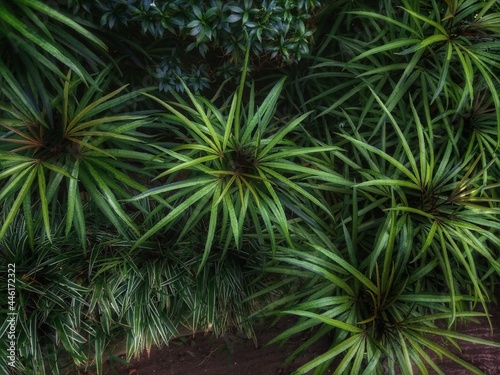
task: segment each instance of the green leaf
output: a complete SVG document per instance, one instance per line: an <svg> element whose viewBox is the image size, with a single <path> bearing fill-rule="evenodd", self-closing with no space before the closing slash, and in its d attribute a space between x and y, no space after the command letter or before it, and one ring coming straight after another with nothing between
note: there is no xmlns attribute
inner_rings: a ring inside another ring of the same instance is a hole
<svg viewBox="0 0 500 375"><path fill-rule="evenodd" d="M286 77L284 77L276 83L263 101L262 105L256 111L251 118L247 119L247 122L244 127L244 132L239 141L244 144L250 141L251 136L256 127L260 130L260 134L263 134L270 123L272 118L275 114L277 102L285 81Z"/></svg>
<svg viewBox="0 0 500 375"><path fill-rule="evenodd" d="M367 17L372 18L379 19L387 23L390 23L396 26L401 29L405 30L414 35L418 36L418 34L415 30L415 29L411 27L404 23L398 21L393 18L377 13L365 11L353 11L348 13Z"/></svg>
<svg viewBox="0 0 500 375"><path fill-rule="evenodd" d="M80 167L79 173L79 177L85 188L98 208L107 218L116 229L126 238L128 237L123 227L123 221L119 220L116 214L113 210L112 206L116 206L116 202L110 206L110 202L103 197L103 192L99 191L100 184L104 184L100 181L98 182L92 179L96 175L96 171L88 172L84 168ZM78 207L75 211L78 217L79 211L82 212ZM80 199L76 199L77 203ZM81 219L85 220L84 218ZM81 229L81 223L80 226Z"/></svg>
<svg viewBox="0 0 500 375"><path fill-rule="evenodd" d="M279 258L280 260L292 265L311 271L325 279L344 290L348 295L352 296L356 295L353 290L345 280L331 272L328 271L325 267L321 266L321 262L318 261L314 263L310 261L292 258ZM291 248L286 251L292 253L293 251Z"/></svg>
<svg viewBox="0 0 500 375"><path fill-rule="evenodd" d="M128 200L132 201L142 199L152 195L156 195L168 192L174 190L181 190L189 187L198 186L202 187L208 184L216 182L215 178L209 177L199 177L181 181L179 181L160 186L146 191Z"/></svg>
<svg viewBox="0 0 500 375"><path fill-rule="evenodd" d="M260 160L274 148L278 143L282 142L283 138L290 132L295 128L300 125L301 122L313 112L311 111L303 114L289 123L285 126L276 134L274 134L270 141L258 154L258 159Z"/></svg>
<svg viewBox="0 0 500 375"><path fill-rule="evenodd" d="M46 185L44 169L40 165L36 167L37 172L38 184L38 190L40 198L41 204L42 215L46 234L50 242L52 242L50 222L49 213L48 201L46 193Z"/></svg>
<svg viewBox="0 0 500 375"><path fill-rule="evenodd" d="M413 53L432 44L439 42L446 41L448 41L448 36L446 35L439 34L437 35L433 35L421 41L420 43L401 52L398 54L404 55L408 54Z"/></svg>
<svg viewBox="0 0 500 375"><path fill-rule="evenodd" d="M46 5L42 2L37 0L19 0L19 2L27 5L68 26L75 31L91 41L103 49L108 50L105 44L91 33L72 20L56 10Z"/></svg>
<svg viewBox="0 0 500 375"><path fill-rule="evenodd" d="M207 261L211 251L212 245L215 235L216 228L218 223L217 221L218 215L218 205L213 205L210 211L210 216L209 225L207 233L207 237L205 241L205 246L203 254L202 259L198 268L197 275L199 275L205 265Z"/></svg>
<svg viewBox="0 0 500 375"><path fill-rule="evenodd" d="M354 58L349 61L348 64L351 64L359 60L373 55L378 53L387 51L395 49L399 49L421 42L417 39L403 38L404 39L398 39L382 45L371 49L360 54Z"/></svg>
<svg viewBox="0 0 500 375"><path fill-rule="evenodd" d="M448 35L447 31L446 30L443 26L429 18L415 12L409 9L403 7L402 9L403 9L413 17L417 19L421 20L428 24L433 26L440 32L444 35Z"/></svg>
<svg viewBox="0 0 500 375"><path fill-rule="evenodd" d="M357 268L350 264L339 256L328 250L320 246L312 244L312 247L329 258L331 260L338 264L343 268L351 275L360 281L365 287L373 292L377 292L377 288L375 284L360 272Z"/></svg>
<svg viewBox="0 0 500 375"><path fill-rule="evenodd" d="M88 114L94 109L103 103L107 101L117 95L129 85L125 85L98 99L84 108L79 111L67 125L64 131L69 134L76 126L80 121L84 119L87 114Z"/></svg>
<svg viewBox="0 0 500 375"><path fill-rule="evenodd" d="M73 169L71 173L73 178L69 179L68 183L67 202L66 225L65 233L68 237L73 221L75 209L77 208L76 199L80 200L80 197L78 193L78 189L77 182L80 162L77 159L74 164Z"/></svg>
<svg viewBox="0 0 500 375"><path fill-rule="evenodd" d="M341 136L347 139L357 147L365 149L381 157L386 160L393 165L400 171L404 174L413 182L414 186L418 187L418 180L416 176L407 168L400 162L391 156L376 147L372 146L365 142L360 141L345 134L341 134ZM407 186L411 187L412 185Z"/></svg>
<svg viewBox="0 0 500 375"><path fill-rule="evenodd" d="M287 310L282 313L295 315L305 317L312 319L318 320L325 324L353 333L361 333L364 331L360 328L344 322L326 317L322 315L306 311L292 310Z"/></svg>
<svg viewBox="0 0 500 375"><path fill-rule="evenodd" d="M204 110L201 104L194 96L186 85L182 82L187 93L201 118L203 122L207 128L215 146L215 149L222 152L223 150L219 139L219 135L216 131L207 115Z"/></svg>
<svg viewBox="0 0 500 375"><path fill-rule="evenodd" d="M178 206L173 209L168 215L163 218L158 222L151 228L141 237L136 241L131 250L134 250L147 240L150 237L166 226L175 219L182 214L190 207L199 200L208 194L210 194L218 185L218 181L211 180L209 184L205 184L201 189L184 201ZM134 199L138 199L137 197Z"/></svg>
<svg viewBox="0 0 500 375"><path fill-rule="evenodd" d="M326 352L318 356L313 360L309 362L297 369L297 374L305 374L314 368L320 365L326 361L334 358L341 353L353 347L358 346L363 339L362 334L356 334L348 338Z"/></svg>
<svg viewBox="0 0 500 375"><path fill-rule="evenodd" d="M154 100L171 112L176 116L176 119L187 127L187 129L191 131L203 140L205 144L214 150L218 150L217 146L213 142L213 141L202 132L199 127L196 123L190 120L180 112L178 111L169 104L159 99L154 96L147 93L142 94Z"/></svg>
<svg viewBox="0 0 500 375"><path fill-rule="evenodd" d="M28 39L43 49L52 56L77 73L84 80L90 77L85 71L83 71L75 61L65 56L58 48L35 32L26 24L16 17L0 2L0 19L1 19L12 27L24 37Z"/></svg>
<svg viewBox="0 0 500 375"><path fill-rule="evenodd" d="M0 230L0 240L3 239L9 227L13 221L19 210L24 200L28 194L37 175L37 167L31 167L18 175L11 185L5 186L0 193L2 197L19 185L20 181L22 181L21 188L20 188L16 198L10 208L10 210L6 216L4 221Z"/></svg>
<svg viewBox="0 0 500 375"><path fill-rule="evenodd" d="M198 167L201 163L204 167L205 166L204 164L208 162L213 160L220 159L220 155L208 155L200 157L199 157L177 165L160 174L157 178L160 178L178 171L181 170L187 170L193 167Z"/></svg>

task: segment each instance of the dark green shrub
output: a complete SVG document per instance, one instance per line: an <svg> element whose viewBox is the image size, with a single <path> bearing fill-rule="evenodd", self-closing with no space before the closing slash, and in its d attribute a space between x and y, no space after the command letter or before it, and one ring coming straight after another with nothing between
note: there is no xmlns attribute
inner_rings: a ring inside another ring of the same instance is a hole
<svg viewBox="0 0 500 375"><path fill-rule="evenodd" d="M314 28L314 18L323 8L324 1L255 1L251 0L239 1L186 1L112 0L107 2L93 1L70 1L66 4L74 14L105 30L113 31L103 33L103 37L114 52L116 57L127 56L139 63L142 76L146 74L145 67L159 83L160 90L168 91L170 87L183 92L183 82L193 91L197 92L210 87L212 82L220 77L219 82L237 76L242 66L247 45L251 47L252 59L256 65L265 65L265 61L270 61L268 65L290 64L309 54Z"/></svg>

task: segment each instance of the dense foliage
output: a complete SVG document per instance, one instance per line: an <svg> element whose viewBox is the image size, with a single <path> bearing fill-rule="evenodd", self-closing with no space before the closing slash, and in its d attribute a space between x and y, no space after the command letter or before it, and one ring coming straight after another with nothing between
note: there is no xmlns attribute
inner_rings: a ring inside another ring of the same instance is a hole
<svg viewBox="0 0 500 375"><path fill-rule="evenodd" d="M297 374L350 373L443 373L436 358L449 357L476 375L483 372L428 336L459 346L460 340L489 345L500 345L457 333L454 329L460 321L486 320L500 270L500 161L497 154L500 143L500 4L494 0L402 1L398 7L391 1L132 1L0 1L0 264L4 271L9 263L16 263L17 371L26 374L42 374L81 368L102 369L103 360L116 342L125 341L128 358L187 331L212 331L219 335L234 327L253 337L252 324L290 314L298 318L296 325L278 335L272 342L287 340L306 329L312 334L289 360L327 334L331 349L297 370ZM1 355L1 368L7 368L6 355ZM0 329L3 338L8 326L5 320Z"/></svg>
<svg viewBox="0 0 500 375"><path fill-rule="evenodd" d="M161 91L168 91L170 87L183 92L185 84L195 92L212 88L215 81L221 82L239 75L247 45L251 45L252 59L256 65L277 64L288 64L309 54L315 17L323 10L322 2L317 0L299 1L256 1L252 0L240 1L187 1L183 0L167 1L134 0L90 1L75 0L66 2L67 7L73 14L100 28L99 34L111 48L110 52L123 62L129 61L148 82L157 82Z"/></svg>

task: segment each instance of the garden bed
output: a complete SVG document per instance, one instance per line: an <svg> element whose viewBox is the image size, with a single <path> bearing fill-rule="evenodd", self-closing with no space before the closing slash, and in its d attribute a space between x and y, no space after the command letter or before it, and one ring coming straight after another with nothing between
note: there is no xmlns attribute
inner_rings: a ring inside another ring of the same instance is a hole
<svg viewBox="0 0 500 375"><path fill-rule="evenodd" d="M307 335L298 335L294 340L282 345L277 344L269 346L264 345L284 329L293 324L293 319L286 319L276 326L257 330L258 346L254 344L253 340L242 337L236 334L229 334L217 339L211 335L197 334L193 337L186 336L173 340L168 347L161 348L153 348L149 354L145 352L140 358L132 360L129 365L124 365L115 359L105 365L105 375L147 375L151 374L168 375L203 374L210 375L236 374L241 375L271 375L278 374L283 375L290 374L303 364L329 349L327 339L323 339L310 348L290 364L283 364L286 358L290 354L307 339ZM453 351L459 356L473 364L488 375L495 375L500 373L500 348L492 348L460 341L463 354ZM484 320L477 324L473 323L458 327L458 332L500 343L500 308L497 304L491 308L493 331L492 334L488 322ZM450 360L444 359L438 363L445 374L464 375L470 373Z"/></svg>

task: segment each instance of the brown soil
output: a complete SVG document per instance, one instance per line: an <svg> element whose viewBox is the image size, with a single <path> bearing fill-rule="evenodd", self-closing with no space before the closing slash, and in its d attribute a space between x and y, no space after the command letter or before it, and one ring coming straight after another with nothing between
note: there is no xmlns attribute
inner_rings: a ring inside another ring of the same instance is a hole
<svg viewBox="0 0 500 375"><path fill-rule="evenodd" d="M135 359L126 365L119 363L124 359L113 358L105 365L105 375L188 375L193 374L216 375L285 375L290 374L299 367L328 349L327 337L318 342L287 366L282 362L299 346L308 338L307 334L299 335L293 340L283 345L277 345L265 346L265 344L285 328L293 324L293 319L285 319L276 326L258 330L257 335L259 341L257 346L249 339L230 334L217 339L211 335L198 334L194 336L182 337L172 341L168 347L152 349L149 355L145 352L139 359ZM462 353L455 352L462 358L475 365L487 375L500 375L500 348L487 347L459 341L462 349ZM500 343L500 308L494 306L491 311L494 330L492 334L487 322L483 321L478 324L471 323L463 327L458 327L459 332ZM452 361L445 359L437 362L445 374L456 375L464 375L470 373Z"/></svg>
<svg viewBox="0 0 500 375"><path fill-rule="evenodd" d="M257 344L251 339L234 334L227 334L217 339L213 335L200 333L194 336L185 336L171 341L168 347L152 349L148 356L146 352L138 359L133 360L126 366L115 363L107 364L105 375L148 375L152 374L165 375L185 375L192 374L215 375L277 375L288 375L302 365L311 360L328 348L327 338L322 339L288 365L283 364L284 360L310 336L306 334L298 335L291 340L282 345L277 345L266 346L267 343L284 329L293 325L293 319L284 319L275 326L256 330Z"/></svg>

